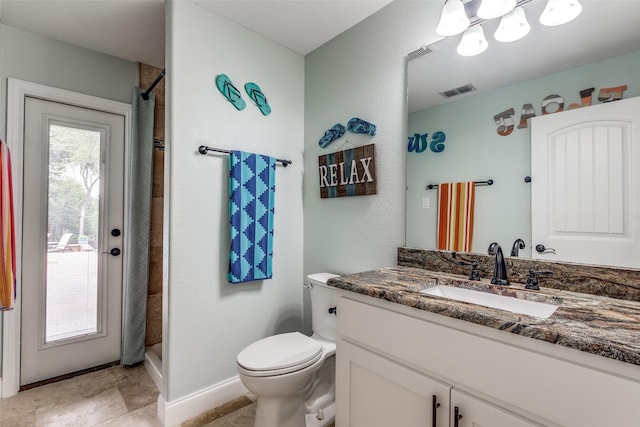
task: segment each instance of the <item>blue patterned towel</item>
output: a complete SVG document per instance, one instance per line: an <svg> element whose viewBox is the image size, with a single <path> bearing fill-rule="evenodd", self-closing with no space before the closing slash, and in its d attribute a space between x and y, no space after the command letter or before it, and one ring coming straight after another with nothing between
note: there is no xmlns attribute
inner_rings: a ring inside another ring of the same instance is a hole
<svg viewBox="0 0 640 427"><path fill-rule="evenodd" d="M229 283L239 283L256 280L268 279L272 278L272 261L275 183L275 175L276 159L268 156L240 151L232 151L229 158L230 179L229 183L230 205L230 232L231 244L228 279Z"/></svg>

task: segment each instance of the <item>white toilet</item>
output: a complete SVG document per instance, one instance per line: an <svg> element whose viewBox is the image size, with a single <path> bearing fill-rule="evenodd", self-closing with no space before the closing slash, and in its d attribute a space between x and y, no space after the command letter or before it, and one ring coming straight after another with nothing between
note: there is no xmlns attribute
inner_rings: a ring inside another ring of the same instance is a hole
<svg viewBox="0 0 640 427"><path fill-rule="evenodd" d="M257 396L257 405L255 427L325 427L335 420L335 364L336 314L337 290L326 285L327 279L338 276L330 273L318 273L307 276L307 288L311 290L311 302L313 335L309 337L298 332L281 334L265 338L251 344L239 353L237 360L239 376L246 388Z"/></svg>

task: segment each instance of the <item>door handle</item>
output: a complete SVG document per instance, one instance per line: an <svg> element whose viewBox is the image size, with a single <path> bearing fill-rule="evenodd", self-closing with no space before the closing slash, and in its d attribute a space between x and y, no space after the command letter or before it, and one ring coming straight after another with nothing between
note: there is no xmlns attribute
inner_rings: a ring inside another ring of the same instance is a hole
<svg viewBox="0 0 640 427"><path fill-rule="evenodd" d="M109 252L105 252L103 253L108 253L113 256L119 256L121 254L121 250L118 248L112 248Z"/></svg>
<svg viewBox="0 0 640 427"><path fill-rule="evenodd" d="M539 253L556 253L555 249L551 248L546 248L543 244L539 244L535 246L536 251Z"/></svg>

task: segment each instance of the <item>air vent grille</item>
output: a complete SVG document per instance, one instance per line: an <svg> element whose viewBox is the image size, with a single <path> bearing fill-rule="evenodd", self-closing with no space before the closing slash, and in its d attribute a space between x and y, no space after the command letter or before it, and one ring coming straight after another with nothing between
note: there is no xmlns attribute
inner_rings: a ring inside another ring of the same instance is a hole
<svg viewBox="0 0 640 427"><path fill-rule="evenodd" d="M441 92L438 93L445 98L449 98L455 96L473 91L477 90L476 89L472 84L468 84L455 88L451 89Z"/></svg>
<svg viewBox="0 0 640 427"><path fill-rule="evenodd" d="M407 56L409 61L413 60L433 52L433 50L427 46L424 46L414 51L409 53Z"/></svg>

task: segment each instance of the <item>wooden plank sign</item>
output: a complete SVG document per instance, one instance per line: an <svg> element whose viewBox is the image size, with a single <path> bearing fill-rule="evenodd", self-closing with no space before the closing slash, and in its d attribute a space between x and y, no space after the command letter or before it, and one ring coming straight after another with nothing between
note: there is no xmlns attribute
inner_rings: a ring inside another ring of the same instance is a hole
<svg viewBox="0 0 640 427"><path fill-rule="evenodd" d="M375 147L375 143L365 146L319 156L319 181L321 198L343 197L376 194Z"/></svg>

